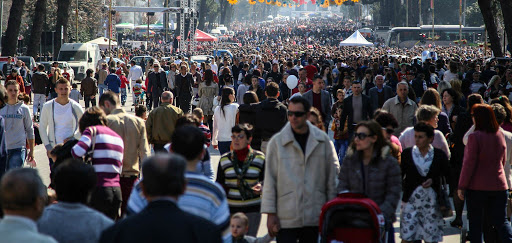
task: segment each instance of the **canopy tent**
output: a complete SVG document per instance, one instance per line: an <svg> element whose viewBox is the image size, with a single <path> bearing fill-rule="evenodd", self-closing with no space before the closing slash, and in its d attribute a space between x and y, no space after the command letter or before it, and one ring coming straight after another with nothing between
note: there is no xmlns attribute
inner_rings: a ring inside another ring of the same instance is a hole
<svg viewBox="0 0 512 243"><path fill-rule="evenodd" d="M109 45L109 39L105 37L100 37L93 40L86 42L88 43L99 44L97 45L101 48L100 49L104 50L108 49ZM117 46L117 42L111 39L110 44L112 47Z"/></svg>
<svg viewBox="0 0 512 243"><path fill-rule="evenodd" d="M195 38L196 36L196 41L202 41L200 42L209 41L215 41L219 40L217 38L206 33L198 29L196 29ZM178 36L177 39L179 40L181 39L180 37L182 36Z"/></svg>
<svg viewBox="0 0 512 243"><path fill-rule="evenodd" d="M374 46L374 44L370 42L367 41L361 34L357 29L352 35L345 40L341 42L340 41L340 46Z"/></svg>
<svg viewBox="0 0 512 243"><path fill-rule="evenodd" d="M118 23L120 24L116 24L115 27L117 29L134 29L134 24L130 23Z"/></svg>

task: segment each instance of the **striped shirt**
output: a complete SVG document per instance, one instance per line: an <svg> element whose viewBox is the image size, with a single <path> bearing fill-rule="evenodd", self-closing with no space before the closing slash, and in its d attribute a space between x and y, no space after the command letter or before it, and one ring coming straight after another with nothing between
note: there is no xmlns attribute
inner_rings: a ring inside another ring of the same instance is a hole
<svg viewBox="0 0 512 243"><path fill-rule="evenodd" d="M235 170L232 157L236 155L232 151L222 156L219 163L219 167L217 177L217 182L225 188L230 209L232 213L241 212L247 213L250 212L260 212L261 199L260 195L255 194L246 199L242 198L239 188L238 176ZM243 176L243 181L244 179L251 188L259 182L263 182L264 172L265 155L262 152L251 149L247 157L253 157L247 170Z"/></svg>
<svg viewBox="0 0 512 243"><path fill-rule="evenodd" d="M96 129L94 152L92 156L92 163L97 175L97 186L102 187L119 187L120 185L119 181L122 168L122 164L124 147L122 138L109 127L100 125L96 126L91 126L86 128L82 134L82 136L76 145L72 149L72 155L76 158L81 158L91 149L92 137L91 139L92 128L95 127Z"/></svg>
<svg viewBox="0 0 512 243"><path fill-rule="evenodd" d="M231 235L229 227L230 219L230 214L226 197L223 189L216 183L201 174L192 172L186 172L185 176L187 180L187 185L185 193L178 198L178 206L185 211L204 218L218 225L223 237L223 242L231 242ZM148 203L142 193L142 190L138 182L133 188L127 203L127 214L133 214L138 213L144 209Z"/></svg>

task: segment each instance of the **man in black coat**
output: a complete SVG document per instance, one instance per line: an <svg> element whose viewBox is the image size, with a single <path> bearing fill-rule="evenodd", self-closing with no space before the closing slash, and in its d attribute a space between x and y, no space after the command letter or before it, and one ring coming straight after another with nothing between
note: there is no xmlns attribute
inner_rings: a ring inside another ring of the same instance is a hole
<svg viewBox="0 0 512 243"><path fill-rule="evenodd" d="M106 229L102 234L100 239L100 243L110 243L114 242L131 243L150 242L154 243L175 242L200 243L207 242L218 243L222 242L221 234L216 225L198 216L183 211L177 206L176 202L179 196L184 193L186 187L185 170L187 161L181 155L159 154L143 162L143 179L140 183L142 187L142 191L149 203L147 207L137 214L129 217Z"/></svg>
<svg viewBox="0 0 512 243"><path fill-rule="evenodd" d="M377 75L375 78L375 82L376 86L371 88L369 91L369 96L371 101L372 107L376 109L378 108L382 108L383 105L385 101L395 96L390 86L384 84L384 77L381 75Z"/></svg>
<svg viewBox="0 0 512 243"><path fill-rule="evenodd" d="M192 86L194 82L193 79L192 74L188 73L187 66L183 65L180 68L180 73L176 75L175 81L176 91L176 98L177 106L183 110L184 114L189 113L190 109L193 92Z"/></svg>
<svg viewBox="0 0 512 243"><path fill-rule="evenodd" d="M161 94L168 89L166 74L164 70L160 68L159 62L155 62L153 65L154 70L148 74L148 85L147 90L152 93L151 94L153 102L153 108L155 108L159 106L160 98Z"/></svg>
<svg viewBox="0 0 512 243"><path fill-rule="evenodd" d="M279 86L273 82L269 82L265 88L265 94L267 97L267 99L263 100L258 105L256 109L255 136L253 136L253 141L255 137L261 137L262 140L261 145L261 151L266 153L267 148L267 144L271 137L282 129L287 122L287 109L285 105L280 102L277 98L279 97Z"/></svg>
<svg viewBox="0 0 512 243"><path fill-rule="evenodd" d="M352 95L344 99L344 107L341 115L340 122L340 127L344 127L346 122L348 123L347 127L350 138L351 138L354 132L354 127L358 122L367 120L371 119L373 115L374 109L371 104L370 98L362 93L361 82L357 81L352 84Z"/></svg>

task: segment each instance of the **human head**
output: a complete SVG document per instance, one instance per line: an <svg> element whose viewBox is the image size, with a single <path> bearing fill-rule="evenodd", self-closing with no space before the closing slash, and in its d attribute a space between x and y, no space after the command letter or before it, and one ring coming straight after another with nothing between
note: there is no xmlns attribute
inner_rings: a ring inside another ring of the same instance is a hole
<svg viewBox="0 0 512 243"><path fill-rule="evenodd" d="M247 234L249 227L249 222L248 217L243 213L239 212L234 214L231 218L230 222L230 226L232 237L237 238L237 239L242 237L246 234Z"/></svg>
<svg viewBox="0 0 512 243"><path fill-rule="evenodd" d="M277 98L279 95L279 88L278 84L274 82L270 82L269 84L268 82L264 90L265 91L265 95L269 98Z"/></svg>
<svg viewBox="0 0 512 243"><path fill-rule="evenodd" d="M312 88L314 92L318 93L324 88L325 84L325 83L322 78L323 77L316 75L318 76L315 76L313 83L313 88Z"/></svg>
<svg viewBox="0 0 512 243"><path fill-rule="evenodd" d="M352 83L351 90L352 88L352 92L354 96L358 96L361 95L362 91L362 86L361 82L357 81L357 82Z"/></svg>
<svg viewBox="0 0 512 243"><path fill-rule="evenodd" d="M405 100L407 100L408 96L408 83L403 81L402 81L397 84L397 90L396 88L397 95L400 99Z"/></svg>
<svg viewBox="0 0 512 243"><path fill-rule="evenodd" d="M142 169L143 179L140 184L144 195L149 202L159 197L172 197L176 198L184 193L186 186L185 172L186 164L186 160L181 155L175 154L170 154L160 153L145 160L142 164Z"/></svg>
<svg viewBox="0 0 512 243"><path fill-rule="evenodd" d="M424 93L420 100L419 105L432 105L438 108L438 109L442 109L441 103L441 99L439 93L433 88L428 88Z"/></svg>
<svg viewBox="0 0 512 243"><path fill-rule="evenodd" d="M70 84L68 80L64 78L59 78L56 83L55 90L58 95L59 98L63 98L67 99L69 98L70 90Z"/></svg>
<svg viewBox="0 0 512 243"><path fill-rule="evenodd" d="M14 68L11 70L11 74L14 78L15 77L18 75L18 70Z"/></svg>
<svg viewBox="0 0 512 243"><path fill-rule="evenodd" d="M375 76L375 82L376 86L381 87L383 86L384 82L384 76L380 75L376 75L378 76Z"/></svg>
<svg viewBox="0 0 512 243"><path fill-rule="evenodd" d="M352 86L352 81L350 77L349 76L345 76L343 79L343 84L344 88L350 88L351 84Z"/></svg>
<svg viewBox="0 0 512 243"><path fill-rule="evenodd" d="M6 82L5 87L7 91L8 100L12 102L16 102L18 101L19 91L19 85L16 80L10 80Z"/></svg>
<svg viewBox="0 0 512 243"><path fill-rule="evenodd" d="M437 128L438 116L440 112L440 109L432 105L421 105L417 110L415 115L418 122L423 122L427 123L435 128Z"/></svg>
<svg viewBox="0 0 512 243"><path fill-rule="evenodd" d="M467 110L470 111L471 111L472 107L477 104L483 104L484 102L482 96L480 94L474 93L475 94L470 94L467 99Z"/></svg>
<svg viewBox="0 0 512 243"><path fill-rule="evenodd" d="M53 182L57 196L58 201L73 203L77 203L88 204L91 195L96 186L97 177L94 169L91 165L85 164L82 160L74 159L68 159L56 167L53 177Z"/></svg>
<svg viewBox="0 0 512 243"><path fill-rule="evenodd" d="M384 110L380 109L375 112L374 117L375 121L380 124L382 128L383 136L389 140L393 134L395 129L399 126L398 122L394 116L390 113Z"/></svg>
<svg viewBox="0 0 512 243"><path fill-rule="evenodd" d="M304 81L308 80L307 79L307 73L306 69L302 68L300 69L299 70L299 80Z"/></svg>
<svg viewBox="0 0 512 243"><path fill-rule="evenodd" d="M225 106L223 105L231 104L235 99L235 93L233 88L229 87L225 87L222 89L221 98L221 107Z"/></svg>
<svg viewBox="0 0 512 243"><path fill-rule="evenodd" d="M355 128L354 139L351 145L351 148L360 152L365 151L369 151L371 150L379 154L381 149L388 144L385 139L382 133L382 129L380 125L376 121L372 120L364 121L357 124Z"/></svg>
<svg viewBox="0 0 512 243"><path fill-rule="evenodd" d="M199 107L197 107L193 109L192 114L201 121L203 120L204 115L203 110Z"/></svg>
<svg viewBox="0 0 512 243"><path fill-rule="evenodd" d="M37 70L41 72L43 72L45 69L44 65L40 64L37 66Z"/></svg>
<svg viewBox="0 0 512 243"><path fill-rule="evenodd" d="M180 73L184 75L187 73L188 69L189 68L185 65L181 65L180 68Z"/></svg>
<svg viewBox="0 0 512 243"><path fill-rule="evenodd" d="M164 91L161 95L161 102L164 103L172 103L172 101L174 97L173 98L173 93L169 91Z"/></svg>
<svg viewBox="0 0 512 243"><path fill-rule="evenodd" d="M496 118L497 123L501 125L505 120L505 119L507 116L507 114L504 107L500 104L499 103L495 103L490 105L493 110Z"/></svg>
<svg viewBox="0 0 512 243"><path fill-rule="evenodd" d="M433 141L434 137L434 128L430 125L421 121L414 126L414 131L415 145L420 149L424 149L428 148Z"/></svg>
<svg viewBox="0 0 512 243"><path fill-rule="evenodd" d="M257 76L253 75L251 78L251 82L252 86L256 87L259 86L259 81Z"/></svg>
<svg viewBox="0 0 512 243"><path fill-rule="evenodd" d="M106 117L106 116L103 110L98 107L94 106L87 108L82 116L79 121L79 130L82 134L84 132L86 128L90 126L103 125L103 126L107 124Z"/></svg>
<svg viewBox="0 0 512 243"><path fill-rule="evenodd" d="M107 91L102 94L99 99L99 106L105 113L107 115L111 114L111 112L115 109L120 108L120 104L118 96L114 92L110 91Z"/></svg>
<svg viewBox="0 0 512 243"><path fill-rule="evenodd" d="M309 102L304 98L300 96L295 96L289 100L290 102L288 108L288 119L292 128L296 131L298 131L304 129L307 125L307 119L309 116L309 114L311 106Z"/></svg>
<svg viewBox="0 0 512 243"><path fill-rule="evenodd" d="M336 98L341 101L343 101L345 97L345 91L342 89L338 89L336 92Z"/></svg>
<svg viewBox="0 0 512 243"><path fill-rule="evenodd" d="M193 126L189 126L185 125L176 129L173 134L171 138L172 143L170 149L173 152L185 157L186 160L194 163L198 161L203 158L205 149L204 147L205 141L205 136L203 132L198 128Z"/></svg>
<svg viewBox="0 0 512 243"><path fill-rule="evenodd" d="M195 116L191 114L185 114L177 119L176 121L175 128L176 129L183 126L190 126L199 127L201 124L201 120Z"/></svg>
<svg viewBox="0 0 512 243"><path fill-rule="evenodd" d="M145 120L147 119L147 107L144 105L140 104L135 107L135 114L136 116L141 118Z"/></svg>
<svg viewBox="0 0 512 243"><path fill-rule="evenodd" d="M253 126L249 124L245 123L241 124L238 124L234 126L231 130L232 134L231 139L232 137L232 144L234 151L241 150L248 147L251 143L252 142Z"/></svg>
<svg viewBox="0 0 512 243"><path fill-rule="evenodd" d="M459 100L457 92L452 88L447 88L449 89L445 89L442 93L442 99L444 104L446 105L450 105L452 104L457 105Z"/></svg>
<svg viewBox="0 0 512 243"><path fill-rule="evenodd" d="M499 125L497 121L494 113L490 105L484 104L477 104L472 107L471 112L473 119L475 127L475 131L481 131L489 133L495 133L499 130Z"/></svg>
<svg viewBox="0 0 512 243"><path fill-rule="evenodd" d="M491 100L490 104L501 104L503 107L506 113L506 116L503 122L508 123L512 123L512 105L511 105L507 96L502 95L502 96L495 98Z"/></svg>
<svg viewBox="0 0 512 243"><path fill-rule="evenodd" d="M310 113L308 117L308 122L309 120L311 124L319 128L320 130L325 131L325 129L320 111L316 108L315 107L311 107L310 109Z"/></svg>
<svg viewBox="0 0 512 243"><path fill-rule="evenodd" d="M259 100L256 93L252 91L248 91L244 94L243 99L244 104L249 104L258 103L259 101Z"/></svg>
<svg viewBox="0 0 512 243"><path fill-rule="evenodd" d="M17 168L8 171L2 178L0 182L0 203L5 214L5 215L24 216L36 221L42 214L47 196L46 188L38 174L37 170L29 168Z"/></svg>

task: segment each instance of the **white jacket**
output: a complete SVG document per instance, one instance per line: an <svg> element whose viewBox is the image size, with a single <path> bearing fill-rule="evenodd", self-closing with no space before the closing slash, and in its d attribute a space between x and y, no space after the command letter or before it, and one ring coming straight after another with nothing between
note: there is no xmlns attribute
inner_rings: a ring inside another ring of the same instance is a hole
<svg viewBox="0 0 512 243"><path fill-rule="evenodd" d="M232 127L236 125L236 117L238 110L239 105L235 103L228 104L230 105L225 105L222 113L221 106L216 107L214 113L213 122L213 126L212 145L218 145L218 142L227 142L231 141L231 135L232 135L231 131Z"/></svg>
<svg viewBox="0 0 512 243"><path fill-rule="evenodd" d="M55 99L52 99L44 104L41 113L39 128L40 132L40 136L43 143L47 151L49 151L56 146L55 126L54 119L54 105ZM69 114L74 117L73 130L75 131L73 137L80 140L81 134L79 130L78 120L83 116L84 111L80 104L69 98L69 102L71 102L72 108L72 114Z"/></svg>

